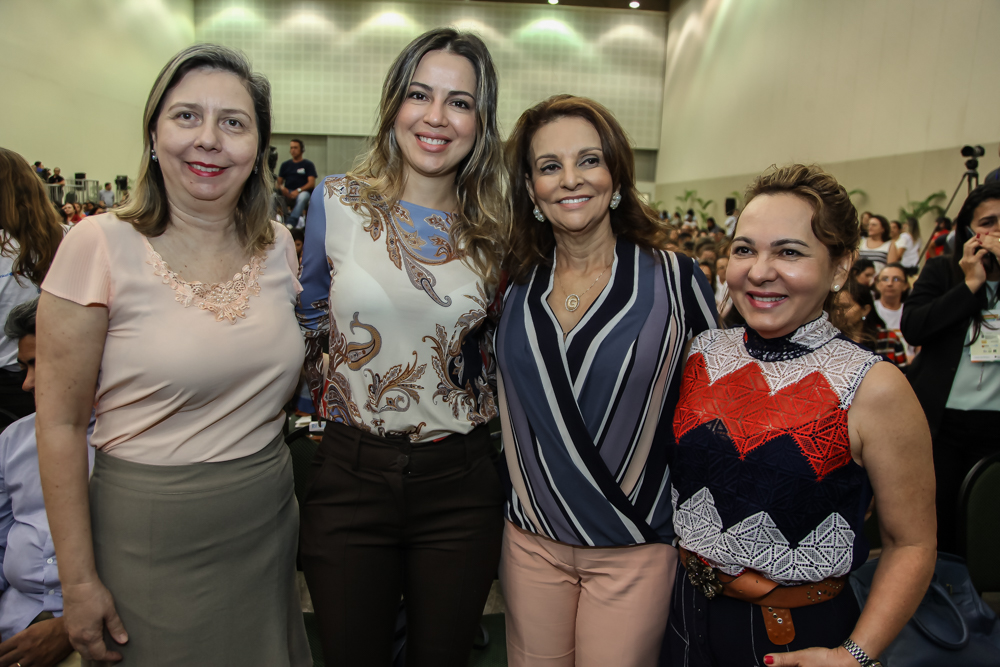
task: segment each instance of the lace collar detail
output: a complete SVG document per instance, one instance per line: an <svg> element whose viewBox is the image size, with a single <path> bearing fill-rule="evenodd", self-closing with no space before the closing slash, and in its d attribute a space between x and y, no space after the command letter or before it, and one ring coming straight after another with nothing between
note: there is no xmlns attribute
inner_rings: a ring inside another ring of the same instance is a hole
<svg viewBox="0 0 1000 667"><path fill-rule="evenodd" d="M166 263L149 242L147 238L143 237L147 250L146 263L153 266L153 274L162 277L162 283L168 286L176 292L175 299L185 307L194 305L203 310L208 310L214 314L216 321L227 320L235 325L237 319L244 319L246 310L249 306L249 297L259 295L260 289L258 278L265 267L262 254L255 254L250 260L248 264L243 266L241 272L225 283L208 284L200 282L187 282L181 279Z"/></svg>
<svg viewBox="0 0 1000 667"><path fill-rule="evenodd" d="M765 339L749 326L745 326L744 343L748 354L759 361L784 361L797 358L816 350L837 336L841 332L829 321L827 313L823 312L818 318L801 326L793 333L777 338Z"/></svg>

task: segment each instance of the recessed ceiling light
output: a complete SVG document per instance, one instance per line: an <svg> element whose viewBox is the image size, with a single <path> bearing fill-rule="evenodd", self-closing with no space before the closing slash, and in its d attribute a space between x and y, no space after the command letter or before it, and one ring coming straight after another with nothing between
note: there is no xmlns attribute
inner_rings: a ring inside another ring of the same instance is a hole
<svg viewBox="0 0 1000 667"><path fill-rule="evenodd" d="M559 2L559 0L548 0L548 3L552 5L557 5Z"/></svg>
<svg viewBox="0 0 1000 667"><path fill-rule="evenodd" d="M640 3L634 0L629 3L630 8L637 9L640 7Z"/></svg>

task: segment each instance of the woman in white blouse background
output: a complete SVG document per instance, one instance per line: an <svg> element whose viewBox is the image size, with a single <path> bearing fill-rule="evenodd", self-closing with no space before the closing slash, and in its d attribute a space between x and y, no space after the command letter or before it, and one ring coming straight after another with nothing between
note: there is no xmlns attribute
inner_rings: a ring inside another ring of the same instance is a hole
<svg viewBox="0 0 1000 667"><path fill-rule="evenodd" d="M401 593L407 610L407 666L464 667L499 560L504 495L491 456L495 451L485 423L496 416L493 355L485 325L499 271L500 212L503 208L501 146L496 120L497 78L489 53L479 37L439 28L416 38L397 58L386 75L375 135L368 155L352 173L325 177L308 212L298 314L307 339L306 372L315 409L327 423L302 509L301 559L322 633L324 655L328 664L388 667ZM322 355L321 338L329 339L329 357Z"/></svg>

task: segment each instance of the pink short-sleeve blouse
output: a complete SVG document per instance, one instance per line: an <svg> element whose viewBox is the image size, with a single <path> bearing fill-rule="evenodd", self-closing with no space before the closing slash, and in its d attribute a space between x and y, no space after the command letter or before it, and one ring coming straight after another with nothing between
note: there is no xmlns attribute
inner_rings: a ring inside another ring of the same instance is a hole
<svg viewBox="0 0 1000 667"><path fill-rule="evenodd" d="M46 293L84 305L102 305L108 308L109 324L97 388L97 420L91 444L108 454L134 462L157 465L175 465L232 460L256 453L279 435L284 415L282 408L297 385L305 353L294 310L298 292L298 263L290 233L276 224L276 242L262 255L254 258L232 282L214 290L200 283L188 283L171 271L141 233L111 214L87 218L68 232L41 287Z"/></svg>

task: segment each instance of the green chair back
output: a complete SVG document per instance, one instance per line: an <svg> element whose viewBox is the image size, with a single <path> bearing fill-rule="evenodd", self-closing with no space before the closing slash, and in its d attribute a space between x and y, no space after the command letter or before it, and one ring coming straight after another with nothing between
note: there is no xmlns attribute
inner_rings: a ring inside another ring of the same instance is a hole
<svg viewBox="0 0 1000 667"><path fill-rule="evenodd" d="M979 593L990 592L1000 592L1000 454L994 454L983 459L976 464L964 480L960 494L959 525L966 551L967 565L974 585Z"/></svg>

